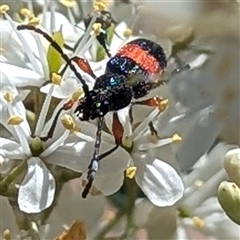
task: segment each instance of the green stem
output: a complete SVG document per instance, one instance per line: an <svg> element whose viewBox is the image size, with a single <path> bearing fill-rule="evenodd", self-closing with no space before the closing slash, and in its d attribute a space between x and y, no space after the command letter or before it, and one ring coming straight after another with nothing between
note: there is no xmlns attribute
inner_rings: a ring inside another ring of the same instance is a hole
<svg viewBox="0 0 240 240"><path fill-rule="evenodd" d="M130 230L135 229L134 226L133 217L135 202L138 192L138 187L135 182L134 180L126 179L125 182L127 190L127 202L125 207L117 213L115 217L101 230L95 238L95 240L100 240L105 239L105 235L112 230L112 228L118 224L123 217L126 216L127 218L127 223L126 228L124 232L119 239L124 239L129 235L130 231Z"/></svg>
<svg viewBox="0 0 240 240"><path fill-rule="evenodd" d="M8 188L10 184L12 184L15 179L26 169L27 165L26 161L25 160L23 161L17 166L4 178L2 180L0 183L0 195L5 195Z"/></svg>
<svg viewBox="0 0 240 240"><path fill-rule="evenodd" d="M134 221L133 219L135 206L135 202L138 192L138 187L135 182L134 180L126 179L125 182L126 183L128 200L125 211L126 212L127 220L127 224L125 230L125 231L120 238L120 239L124 239L127 238L131 230L134 229Z"/></svg>

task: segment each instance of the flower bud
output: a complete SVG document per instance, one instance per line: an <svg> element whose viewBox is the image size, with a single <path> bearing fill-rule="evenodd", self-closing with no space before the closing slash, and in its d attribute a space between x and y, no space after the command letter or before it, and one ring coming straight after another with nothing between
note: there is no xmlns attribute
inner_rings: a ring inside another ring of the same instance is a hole
<svg viewBox="0 0 240 240"><path fill-rule="evenodd" d="M240 190L238 186L234 183L225 181L221 183L218 189L218 200L223 209L230 219L236 223L236 224L240 225Z"/></svg>
<svg viewBox="0 0 240 240"><path fill-rule="evenodd" d="M224 167L231 181L235 182L240 188L240 149L238 148L228 151L227 154L225 156L224 163Z"/></svg>

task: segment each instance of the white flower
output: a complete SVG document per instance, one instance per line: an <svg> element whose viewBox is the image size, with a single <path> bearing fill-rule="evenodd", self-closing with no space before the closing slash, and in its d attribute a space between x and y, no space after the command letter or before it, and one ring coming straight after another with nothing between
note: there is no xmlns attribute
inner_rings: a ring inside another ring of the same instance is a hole
<svg viewBox="0 0 240 240"><path fill-rule="evenodd" d="M225 153L234 146L219 144L208 154L203 155L194 166L191 173L184 176L183 180L185 187L184 197L175 205L167 208L161 208L145 203L144 206L141 202L136 207L137 210L135 218L137 218L136 223L139 227L146 228L151 239L180 239L178 240L197 239L235 239L239 239L239 227L228 218L218 202L216 196L218 187L221 182L228 177L223 168L223 161ZM142 216L142 211L146 212L145 216Z"/></svg>
<svg viewBox="0 0 240 240"><path fill-rule="evenodd" d="M180 132L183 137L183 142L176 154L180 167L184 171L188 170L211 146L218 137L231 144L239 144L239 115L238 113L240 92L239 92L238 61L238 41L234 36L231 40L227 41L223 37L213 41L212 48L214 52L209 56L209 60L200 68L187 70L175 75L170 82L171 87L176 103L176 108L175 113L169 121L169 128L175 129L181 125L181 128L184 133ZM195 65L190 63L190 67Z"/></svg>
<svg viewBox="0 0 240 240"><path fill-rule="evenodd" d="M171 206L181 198L183 194L184 188L181 178L173 167L164 161L159 159L157 156L153 155L151 149L163 147L176 141L174 138L158 139L158 136L152 136L156 139L152 143L149 139L150 136L148 124L152 121L159 115L159 108L154 108L134 130L129 116L129 106L113 114L109 113L106 117L106 123L109 129L115 137L128 151L132 160L132 162L129 167L136 166L136 171L135 178L136 182L152 203L157 206ZM134 150L131 150L132 146Z"/></svg>
<svg viewBox="0 0 240 240"><path fill-rule="evenodd" d="M102 218L104 212L106 201L105 197L103 195L97 196L89 196L87 201L81 197L80 191L82 187L79 180L75 179L70 181L64 185L58 198L58 204L53 210L51 214L44 225L40 229L40 233L41 239L53 239L66 229L70 227L75 220L80 218L81 215L81 220L86 224L88 237L89 238L98 230L97 226Z"/></svg>
<svg viewBox="0 0 240 240"><path fill-rule="evenodd" d="M176 235L176 239L192 239L197 237L204 239L210 238L214 240L225 239L239 239L239 227L228 218L221 208L218 202L216 197L212 197L202 203L199 207L195 209L192 213L193 218L184 218L179 221L179 226Z"/></svg>
<svg viewBox="0 0 240 240"><path fill-rule="evenodd" d="M218 144L208 155L204 155L198 162L191 173L185 176L184 180L186 188L185 195L180 204L180 216L182 211L188 214L185 218L179 219L179 225L177 232L176 239L192 239L195 234L199 235L203 238L211 237L213 239L239 239L239 227L230 220L225 213L218 202L216 197L217 189L221 181L227 179L227 175L223 168L223 164L224 156L228 149L232 148L232 146L222 144Z"/></svg>
<svg viewBox="0 0 240 240"><path fill-rule="evenodd" d="M45 120L51 97L51 92L47 95L37 122L35 133L32 135L26 117L26 112L16 89L8 83L1 91L1 100L0 104L1 116L0 122L12 133L14 140L7 139L1 137L1 157L8 159L13 159L26 160L28 167L27 173L19 188L18 201L20 209L25 212L30 213L37 213L49 207L52 203L54 196L56 186L54 177L46 165L50 163L56 165L64 166L78 172L85 172L92 156L92 151L94 143L94 138L87 136L76 129L75 133L77 137L67 140L71 131L74 131L74 127L65 129L56 117L59 111L66 101L62 101L56 108L51 119L45 125ZM101 164L96 179L96 184L99 190L105 194L110 194L116 191L122 185L123 177L122 173L129 161L128 156L124 150L119 150L109 158L104 159ZM56 126L53 135L48 137L47 140L40 140L47 135L52 126ZM109 144L102 142L101 149L106 151L111 148L114 144ZM126 156L123 160L118 157ZM58 123L53 123L56 118ZM72 123L70 118L70 125L75 123ZM94 130L93 125L90 130ZM7 82L8 78L3 81ZM82 140L77 139L80 137Z"/></svg>
<svg viewBox="0 0 240 240"><path fill-rule="evenodd" d="M45 49L46 40L40 35L27 30L25 31L17 31L16 27L20 24L13 21L9 15L5 13L6 20L0 20L0 28L3 38L1 45L2 50L0 55L2 60L0 73L6 75L9 77L16 87L35 86L41 87L45 83L45 85L41 89L42 92L46 93L50 92L51 84L46 84L49 79L49 63L47 59L47 53ZM56 86L52 94L54 97L61 98L68 98L75 89L79 88L79 82L71 71L67 70L62 77L62 82L61 86ZM88 30L84 41L80 42L79 47L81 49L80 56L84 54L89 48L91 43L88 38L90 31ZM84 78L89 79L83 71L82 73ZM91 31L91 24L89 28ZM62 28L57 29L58 31Z"/></svg>

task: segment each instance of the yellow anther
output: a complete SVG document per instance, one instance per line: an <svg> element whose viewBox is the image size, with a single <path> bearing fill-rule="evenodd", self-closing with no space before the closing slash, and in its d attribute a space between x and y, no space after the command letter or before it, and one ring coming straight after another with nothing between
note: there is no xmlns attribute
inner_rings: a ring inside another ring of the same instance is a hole
<svg viewBox="0 0 240 240"><path fill-rule="evenodd" d="M105 4L106 7L110 5L113 1L109 0L97 0L94 2L100 2L104 4Z"/></svg>
<svg viewBox="0 0 240 240"><path fill-rule="evenodd" d="M51 80L53 84L57 85L61 85L61 81L62 81L61 75L59 75L56 73L52 73L52 77Z"/></svg>
<svg viewBox="0 0 240 240"><path fill-rule="evenodd" d="M131 148L133 144L133 142L130 136L126 136L124 137L123 137L122 141L122 145L127 148Z"/></svg>
<svg viewBox="0 0 240 240"><path fill-rule="evenodd" d="M102 26L101 23L94 23L92 27L93 31L94 31L95 35L99 35L100 34L102 29L101 26Z"/></svg>
<svg viewBox="0 0 240 240"><path fill-rule="evenodd" d="M100 12L106 9L106 6L104 2L98 1L99 2L95 2L93 6L94 10L96 11L100 11Z"/></svg>
<svg viewBox="0 0 240 240"><path fill-rule="evenodd" d="M77 102L82 94L83 94L83 89L81 88L79 89L75 92L72 94L72 99L71 97L72 101Z"/></svg>
<svg viewBox="0 0 240 240"><path fill-rule="evenodd" d="M132 167L128 167L126 170L126 177L130 179L133 179L135 176L137 169L137 167L133 166Z"/></svg>
<svg viewBox="0 0 240 240"><path fill-rule="evenodd" d="M66 7L71 8L69 7L74 7L76 4L76 0L60 0L60 3L64 5Z"/></svg>
<svg viewBox="0 0 240 240"><path fill-rule="evenodd" d="M203 228L205 226L205 222L200 218L196 216L192 218L193 222L194 225L199 228Z"/></svg>
<svg viewBox="0 0 240 240"><path fill-rule="evenodd" d="M12 117L11 115L7 122L8 125L19 125L22 121L23 123L23 118L22 117L17 115L13 115Z"/></svg>
<svg viewBox="0 0 240 240"><path fill-rule="evenodd" d="M199 180L196 180L194 183L195 186L197 187L201 187L203 185L203 181Z"/></svg>
<svg viewBox="0 0 240 240"><path fill-rule="evenodd" d="M29 20L28 25L34 26L39 25L40 21L40 19L34 16L34 17L29 18Z"/></svg>
<svg viewBox="0 0 240 240"><path fill-rule="evenodd" d="M175 133L172 137L173 142L177 143L182 141L182 137L180 135L176 134Z"/></svg>
<svg viewBox="0 0 240 240"><path fill-rule="evenodd" d="M78 129L73 119L70 115L66 114L64 114L61 119L63 125L66 129L71 131L72 132L76 131L80 131L79 127Z"/></svg>
<svg viewBox="0 0 240 240"><path fill-rule="evenodd" d="M126 38L127 38L133 35L131 34L133 33L131 29L129 28L128 28L123 32L123 36Z"/></svg>
<svg viewBox="0 0 240 240"><path fill-rule="evenodd" d="M8 11L10 10L10 9L9 5L5 4L4 4L0 6L0 14L4 14Z"/></svg>
<svg viewBox="0 0 240 240"><path fill-rule="evenodd" d="M169 100L168 99L164 99L162 100L161 100L158 107L161 112L165 111L168 106L169 102Z"/></svg>
<svg viewBox="0 0 240 240"><path fill-rule="evenodd" d="M0 54L4 52L6 50L4 48L0 47Z"/></svg>
<svg viewBox="0 0 240 240"><path fill-rule="evenodd" d="M9 103L11 103L13 101L14 97L13 93L10 91L6 91L3 95L4 99Z"/></svg>
<svg viewBox="0 0 240 240"><path fill-rule="evenodd" d="M21 14L26 17L29 17L32 13L29 9L25 8L22 8L20 11Z"/></svg>

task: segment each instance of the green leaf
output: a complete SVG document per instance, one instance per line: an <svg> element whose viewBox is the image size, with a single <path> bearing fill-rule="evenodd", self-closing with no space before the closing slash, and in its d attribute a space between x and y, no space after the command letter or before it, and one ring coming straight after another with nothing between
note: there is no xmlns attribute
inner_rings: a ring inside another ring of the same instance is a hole
<svg viewBox="0 0 240 240"><path fill-rule="evenodd" d="M47 53L47 59L49 70L50 76L53 72L57 73L60 68L62 63L62 59L61 54L57 51L56 51L50 44ZM60 30L56 32L54 32L52 37L54 41L56 41L62 49L64 44L64 41L62 33L62 28L60 28Z"/></svg>
<svg viewBox="0 0 240 240"><path fill-rule="evenodd" d="M97 62L103 60L105 56L105 51L103 47L102 46L98 46L96 56L96 60Z"/></svg>
<svg viewBox="0 0 240 240"><path fill-rule="evenodd" d="M112 39L114 35L114 31L115 27L113 24L108 28L108 34L107 38L109 45L111 45Z"/></svg>
<svg viewBox="0 0 240 240"><path fill-rule="evenodd" d="M97 62L102 60L104 59L106 54L104 48L102 46L98 46L96 56L96 60ZM110 47L114 33L114 28L116 27L112 24L108 29L107 32L107 41Z"/></svg>

